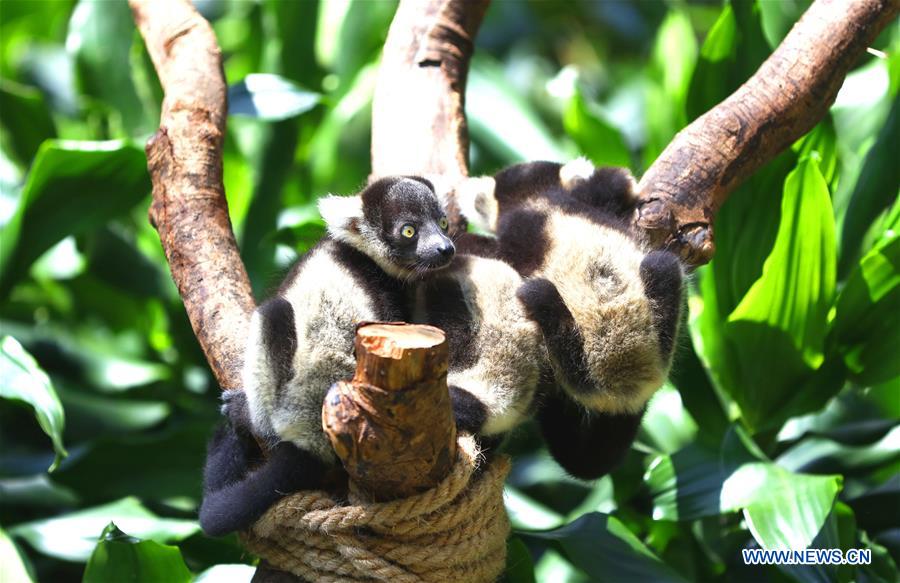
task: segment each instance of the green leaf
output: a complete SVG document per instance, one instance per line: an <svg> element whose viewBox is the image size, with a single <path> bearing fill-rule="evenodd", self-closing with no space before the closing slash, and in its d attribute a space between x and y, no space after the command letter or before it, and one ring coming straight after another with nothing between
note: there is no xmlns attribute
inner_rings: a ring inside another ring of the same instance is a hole
<svg viewBox="0 0 900 583"><path fill-rule="evenodd" d="M531 554L523 541L518 536L513 536L509 538L507 545L507 565L504 574L506 583L536 583L535 577L534 566Z"/></svg>
<svg viewBox="0 0 900 583"><path fill-rule="evenodd" d="M114 522L110 522L101 535L100 539L85 567L83 583L105 583L113 581L127 581L136 583L177 582L189 583L192 579L192 575L185 564L178 547L163 545L153 541L143 541L127 535L118 528Z"/></svg>
<svg viewBox="0 0 900 583"><path fill-rule="evenodd" d="M776 461L779 465L793 471L799 471L818 474L829 473L840 473L846 475L865 473L885 464L900 460L900 426L896 426L875 443L860 445L846 445L829 439L816 437L806 438L780 455Z"/></svg>
<svg viewBox="0 0 900 583"><path fill-rule="evenodd" d="M834 295L836 275L835 236L833 213L827 186L815 160L808 159L800 162L785 182L780 221L774 247L763 265L763 272L728 318L724 332L733 341L740 364L738 384L727 388L738 403L747 422L756 429L779 426L789 415L804 411L789 411L783 407L791 395L791 388L807 379L824 361L824 344L827 316ZM841 386L821 385L820 403L824 403ZM758 367L759 362L769 363L766 367Z"/></svg>
<svg viewBox="0 0 900 583"><path fill-rule="evenodd" d="M750 440L740 429L728 431L718 449L694 442L672 455L657 456L649 464L644 480L653 499L653 519L658 520L688 520L717 515L722 511L720 500L724 482L743 464L757 460L761 457Z"/></svg>
<svg viewBox="0 0 900 583"><path fill-rule="evenodd" d="M321 95L302 88L289 80L278 75L257 73L249 75L239 82L228 88L228 98L229 114L246 116L269 121L280 121L300 115L310 110L320 102Z"/></svg>
<svg viewBox="0 0 900 583"><path fill-rule="evenodd" d="M74 57L79 84L82 92L110 106L120 118L127 135L135 135L150 131L153 123L147 118L131 77L131 65L129 57L135 29L133 17L127 3L102 0L80 0L71 16L66 44L67 49Z"/></svg>
<svg viewBox="0 0 900 583"><path fill-rule="evenodd" d="M597 112L590 107L581 91L576 88L567 105L563 115L563 124L567 133L574 140L582 154L586 155L595 165L600 166L631 167L631 160L628 148L620 132Z"/></svg>
<svg viewBox="0 0 900 583"><path fill-rule="evenodd" d="M888 381L900 375L900 360L896 356L900 341L900 234L886 234L864 258L850 275L837 301L829 339L843 357L855 380L862 385L872 385Z"/></svg>
<svg viewBox="0 0 900 583"><path fill-rule="evenodd" d="M111 521L142 539L150 539L160 542L183 539L200 530L197 522L192 520L161 518L149 511L135 497L127 497L111 503L57 517L37 520L17 525L10 530L10 534L25 540L38 551L46 555L67 561L84 562L90 557L96 545L97 537Z"/></svg>
<svg viewBox="0 0 900 583"><path fill-rule="evenodd" d="M11 506L28 506L49 508L60 507L70 507L78 504L79 498L74 492L51 481L46 473L42 473L29 476L20 477L0 478L0 504ZM8 466L8 470L15 471Z"/></svg>
<svg viewBox="0 0 900 583"><path fill-rule="evenodd" d="M688 119L692 121L726 98L753 74L769 53L770 49L763 36L757 2L735 1L725 6L701 46L699 59L691 81L687 102Z"/></svg>
<svg viewBox="0 0 900 583"><path fill-rule="evenodd" d="M0 527L0 580L4 583L32 583L33 579L30 575L23 558L15 544L9 537L4 530Z"/></svg>
<svg viewBox="0 0 900 583"><path fill-rule="evenodd" d="M219 564L213 566L199 574L194 581L194 583L219 583L225 581L229 583L250 583L256 571L256 567L243 564Z"/></svg>
<svg viewBox="0 0 900 583"><path fill-rule="evenodd" d="M0 108L4 113L0 121L8 133L10 151L18 159L19 163L26 167L30 164L44 140L56 137L56 128L42 94L35 88L0 79Z"/></svg>
<svg viewBox="0 0 900 583"><path fill-rule="evenodd" d="M842 478L838 476L817 476L796 474L773 464L763 463L749 463L736 470L723 485L721 496L722 510L742 510L750 531L759 544L765 549L804 549L810 546L824 525L842 485Z"/></svg>
<svg viewBox="0 0 900 583"><path fill-rule="evenodd" d="M59 463L67 454L62 441L65 422L64 410L48 376L38 365L32 356L26 352L19 342L10 336L0 338L0 397L23 401L32 407L36 418L43 431L51 438L56 456L49 470L54 471Z"/></svg>
<svg viewBox="0 0 900 583"><path fill-rule="evenodd" d="M504 502L513 528L523 531L552 529L558 527L564 523L563 516L527 496L514 487L507 485L504 491Z"/></svg>
<svg viewBox="0 0 900 583"><path fill-rule="evenodd" d="M146 167L146 159L142 149L129 143L119 141L99 142L80 142L60 140L44 141L32 166L15 212L0 234L0 295L6 292L36 258L66 236L79 234L128 211L150 192L150 182Z"/></svg>
<svg viewBox="0 0 900 583"><path fill-rule="evenodd" d="M649 403L641 424L641 432L640 441L649 444L658 452L671 454L694 441L698 428L696 423L684 406L679 392L667 383L653 397Z"/></svg>
<svg viewBox="0 0 900 583"><path fill-rule="evenodd" d="M681 577L667 566L615 517L598 513L590 513L567 525L553 531L520 533L522 536L557 542L563 553L573 565L595 580L636 581L684 581Z"/></svg>

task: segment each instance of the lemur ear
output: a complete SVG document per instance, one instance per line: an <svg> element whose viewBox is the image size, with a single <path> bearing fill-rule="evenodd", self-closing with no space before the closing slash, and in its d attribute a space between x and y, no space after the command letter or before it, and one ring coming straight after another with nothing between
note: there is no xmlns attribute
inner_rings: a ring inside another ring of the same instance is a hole
<svg viewBox="0 0 900 583"><path fill-rule="evenodd" d="M347 236L358 234L358 226L364 219L362 198L358 195L352 196L340 196L330 195L319 199L318 204L318 209L326 224L329 233L336 238L341 239Z"/></svg>

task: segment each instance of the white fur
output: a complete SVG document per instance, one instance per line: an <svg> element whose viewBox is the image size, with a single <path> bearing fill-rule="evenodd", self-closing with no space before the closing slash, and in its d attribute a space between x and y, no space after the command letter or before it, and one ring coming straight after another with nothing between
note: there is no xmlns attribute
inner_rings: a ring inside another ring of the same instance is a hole
<svg viewBox="0 0 900 583"><path fill-rule="evenodd" d="M353 338L356 325L361 321L378 319L372 301L350 273L334 260L331 247L326 245L313 251L303 264L292 283L284 290L283 296L293 307L297 347L293 360L294 376L279 391L272 369L272 365L263 348L258 314L253 315L246 353L243 376L254 427L293 443L325 460L333 460L333 450L321 427L321 407L326 393L334 382L352 377L355 367L353 355Z"/></svg>
<svg viewBox="0 0 900 583"><path fill-rule="evenodd" d="M496 183L492 177L479 177L477 178L467 178L457 185L455 192L455 197L461 213L465 217L480 230L490 233L496 232L499 210L498 203L494 193Z"/></svg>
<svg viewBox="0 0 900 583"><path fill-rule="evenodd" d="M585 157L581 157L569 162L561 167L559 173L559 177L561 184L565 189L569 190L580 182L588 180L595 173L595 166Z"/></svg>

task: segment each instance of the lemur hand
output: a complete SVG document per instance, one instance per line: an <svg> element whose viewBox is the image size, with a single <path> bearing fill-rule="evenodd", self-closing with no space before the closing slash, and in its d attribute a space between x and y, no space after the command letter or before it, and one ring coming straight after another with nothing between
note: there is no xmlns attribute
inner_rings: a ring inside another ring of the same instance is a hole
<svg viewBox="0 0 900 583"><path fill-rule="evenodd" d="M223 392L221 397L223 402L221 409L221 414L228 419L235 432L241 435L248 435L252 434L252 425L246 395L243 390L237 389L230 389Z"/></svg>

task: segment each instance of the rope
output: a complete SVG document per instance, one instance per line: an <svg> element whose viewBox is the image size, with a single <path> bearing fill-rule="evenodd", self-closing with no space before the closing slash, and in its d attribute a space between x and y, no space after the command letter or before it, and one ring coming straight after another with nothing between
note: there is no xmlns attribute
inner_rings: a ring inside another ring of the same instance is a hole
<svg viewBox="0 0 900 583"><path fill-rule="evenodd" d="M503 484L510 467L509 458L500 455L481 471L478 465L480 452L472 436L459 436L456 462L447 477L433 488L408 498L386 502L367 502L351 485L349 502L342 503L323 491L301 491L285 497L274 505L241 537L246 548L279 569L316 583L358 582L427 583L431 582L476 583L496 580L505 568L507 538L510 528L503 504Z"/></svg>

